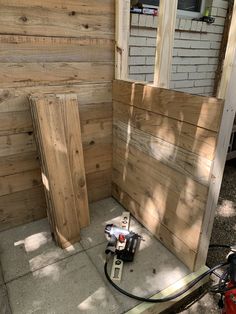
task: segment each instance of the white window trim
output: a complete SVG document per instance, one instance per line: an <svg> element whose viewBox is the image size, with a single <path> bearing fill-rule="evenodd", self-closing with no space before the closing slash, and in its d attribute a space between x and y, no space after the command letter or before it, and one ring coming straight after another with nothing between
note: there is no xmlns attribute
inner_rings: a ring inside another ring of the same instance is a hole
<svg viewBox="0 0 236 314"><path fill-rule="evenodd" d="M205 10L206 0L202 0L200 12L189 11L181 10L177 10L177 17L181 17L182 18L186 17L187 19L192 18L190 19L195 18L197 18L203 16ZM143 6L145 7L156 8L158 7L151 5L147 5L145 4Z"/></svg>

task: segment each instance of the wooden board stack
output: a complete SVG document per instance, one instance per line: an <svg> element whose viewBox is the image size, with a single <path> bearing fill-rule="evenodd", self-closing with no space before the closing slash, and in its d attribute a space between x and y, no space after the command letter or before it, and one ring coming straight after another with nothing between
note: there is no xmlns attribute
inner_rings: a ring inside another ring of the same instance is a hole
<svg viewBox="0 0 236 314"><path fill-rule="evenodd" d="M56 240L59 245L64 248L80 240L80 228L88 226L89 222L89 212L85 174L79 115L77 95L46 95L48 96L31 97L31 108L36 138L41 159L42 179L44 186L47 202L49 220Z"/></svg>
<svg viewBox="0 0 236 314"><path fill-rule="evenodd" d="M218 133L223 109L223 101L213 98L198 96L131 82L115 80L113 86L113 186L112 190L113 196L154 234L177 256L192 270L194 270L204 218L206 214L206 203L208 194L212 163L214 159Z"/></svg>

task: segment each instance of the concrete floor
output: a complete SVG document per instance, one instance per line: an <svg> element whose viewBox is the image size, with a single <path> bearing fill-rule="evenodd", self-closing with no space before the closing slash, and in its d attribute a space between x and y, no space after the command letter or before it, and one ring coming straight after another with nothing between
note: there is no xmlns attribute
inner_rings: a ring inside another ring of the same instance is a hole
<svg viewBox="0 0 236 314"><path fill-rule="evenodd" d="M139 302L121 295L108 284L103 273L103 268L105 257L104 252L106 245L106 240L104 236L104 226L108 223L118 223L123 209L114 199L110 198L92 204L90 208L91 216L91 226L82 230L81 235L82 241L66 250L62 250L56 246L52 240L47 219L42 220L25 225L0 233L0 257L3 277L0 273L0 314L27 314L34 313L41 314L108 313L123 313L135 306ZM121 286L133 293L149 297L187 275L189 271L178 259L166 249L148 232L136 220L132 219L130 229L142 234L145 241L142 241L135 260L132 264L126 265L123 274L123 280Z"/></svg>

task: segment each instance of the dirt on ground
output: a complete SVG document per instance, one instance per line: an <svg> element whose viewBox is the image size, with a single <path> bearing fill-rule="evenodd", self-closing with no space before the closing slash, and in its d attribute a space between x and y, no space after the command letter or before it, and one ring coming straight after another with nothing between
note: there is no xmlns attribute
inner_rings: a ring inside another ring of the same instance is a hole
<svg viewBox="0 0 236 314"><path fill-rule="evenodd" d="M236 173L236 159L226 163L217 209L210 243L213 244L230 244L228 245L236 244ZM171 313L193 314L194 313L200 314L211 313L218 314L222 313L218 306L218 302L221 296L204 291L203 290L202 293L190 299L180 308ZM225 261L228 250L226 249L209 249L208 253L207 264L210 268L221 262ZM216 276L213 280L217 283Z"/></svg>

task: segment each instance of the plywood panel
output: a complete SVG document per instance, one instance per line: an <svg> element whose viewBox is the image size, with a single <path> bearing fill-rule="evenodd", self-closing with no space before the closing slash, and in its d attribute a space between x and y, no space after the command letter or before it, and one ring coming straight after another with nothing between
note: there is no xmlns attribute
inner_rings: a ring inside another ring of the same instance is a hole
<svg viewBox="0 0 236 314"><path fill-rule="evenodd" d="M172 144L177 145L182 148L211 160L214 158L214 149L215 151L217 133L203 128L198 127L188 123L174 119L132 106L128 106L119 102L114 102L114 108L113 112L114 118L152 135Z"/></svg>
<svg viewBox="0 0 236 314"><path fill-rule="evenodd" d="M83 6L76 1L71 2L72 5L65 6L61 1L61 6L57 4L48 6L44 3L35 2L33 5L29 0L19 5L18 2L13 5L5 4L4 6L1 2L0 20L1 26L1 33L8 34L36 35L70 37L80 37L85 36L89 37L110 38L114 38L114 15L111 10L114 10L114 2L112 1L104 3L104 2L94 1L94 7L89 3ZM105 14L106 11L110 11L109 14Z"/></svg>
<svg viewBox="0 0 236 314"><path fill-rule="evenodd" d="M149 230L160 239L160 241L185 263L192 270L194 263L196 253L193 251L186 245L177 237L162 225L160 225L158 219L152 215L148 207L146 209L142 208L139 204L117 185L113 183L112 186L112 195L127 209Z"/></svg>
<svg viewBox="0 0 236 314"><path fill-rule="evenodd" d="M134 83L126 81L115 80L113 84L113 99L126 104L133 105L139 108L161 114L178 120L183 121L214 131L218 131L223 108L223 101L212 97L204 97L171 90L163 89L139 83Z"/></svg>
<svg viewBox="0 0 236 314"><path fill-rule="evenodd" d="M44 194L42 186L38 186L28 190L25 190L24 193L22 191L6 195L0 197L0 231L22 224L23 224L39 219L46 217L46 206Z"/></svg>
<svg viewBox="0 0 236 314"><path fill-rule="evenodd" d="M114 61L114 40L109 39L81 37L83 38L73 38L69 37L65 38L57 37L30 36L8 35L0 35L0 62L19 63L25 62L25 63L48 62L91 62Z"/></svg>
<svg viewBox="0 0 236 314"><path fill-rule="evenodd" d="M210 170L211 166L211 161L205 158L196 155L169 143L156 137L154 137L142 131L127 125L120 121L114 120L113 130L113 134L127 143L127 145L130 144L143 152L148 155L160 161L164 164L197 181L207 186L209 183Z"/></svg>
<svg viewBox="0 0 236 314"><path fill-rule="evenodd" d="M72 84L89 82L108 81L112 80L114 71L112 63L106 62L97 62L93 63L89 62L83 62L79 63L75 62L51 62L49 63L0 63L1 70L0 77L1 86L28 86L41 84L44 85L50 85L70 83Z"/></svg>

